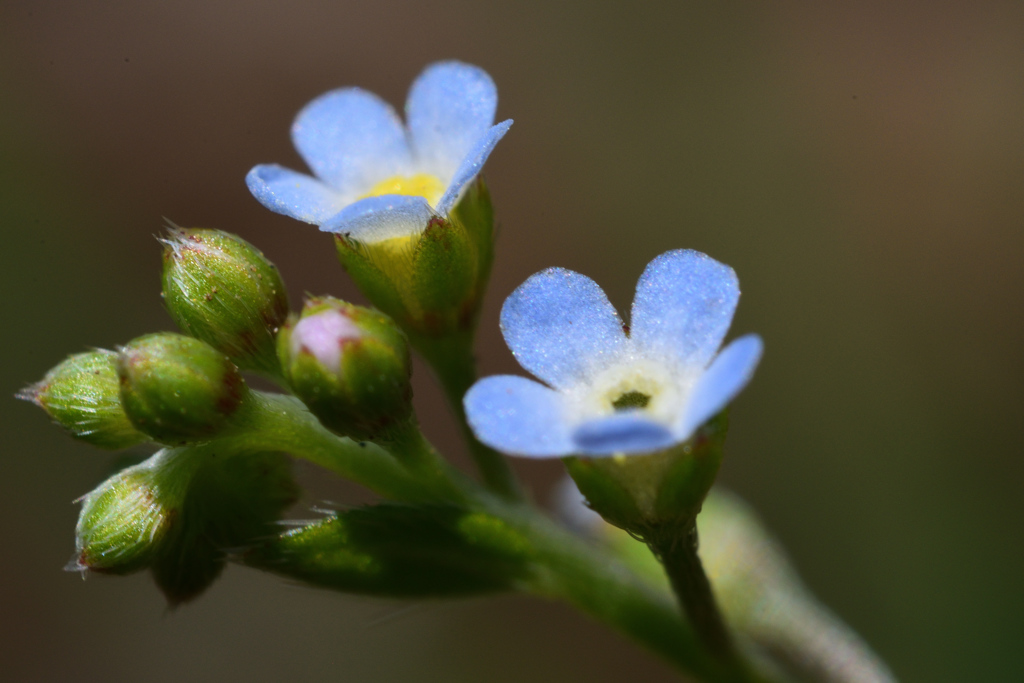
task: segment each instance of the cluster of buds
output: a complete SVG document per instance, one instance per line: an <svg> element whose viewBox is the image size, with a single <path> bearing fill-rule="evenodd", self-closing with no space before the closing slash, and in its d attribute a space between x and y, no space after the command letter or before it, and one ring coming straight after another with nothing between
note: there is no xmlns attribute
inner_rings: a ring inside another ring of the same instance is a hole
<svg viewBox="0 0 1024 683"><path fill-rule="evenodd" d="M268 534L268 527L298 495L284 454L271 452L238 452L224 445L251 426L246 417L260 403L242 375L246 369L276 380L301 399L326 427L343 436L371 440L411 417L411 364L405 335L382 313L330 298L309 299L299 315L290 315L286 290L276 267L246 241L220 230L171 228L165 240L162 296L169 312L185 334L167 332L144 335L112 351L95 350L71 356L18 395L41 406L55 422L76 438L113 451L149 443L166 447L144 462L119 472L85 496L76 532L76 554L71 568L121 575L147 569L173 604L192 598L208 586L224 567L226 551Z"/></svg>
<svg viewBox="0 0 1024 683"><path fill-rule="evenodd" d="M198 339L172 333L158 333L139 337L116 351L96 350L71 356L48 373L44 379L22 391L18 396L32 401L44 409L55 422L77 438L107 449L118 450L152 441L172 445L209 438L222 430L246 399L248 389L238 369L224 354Z"/></svg>

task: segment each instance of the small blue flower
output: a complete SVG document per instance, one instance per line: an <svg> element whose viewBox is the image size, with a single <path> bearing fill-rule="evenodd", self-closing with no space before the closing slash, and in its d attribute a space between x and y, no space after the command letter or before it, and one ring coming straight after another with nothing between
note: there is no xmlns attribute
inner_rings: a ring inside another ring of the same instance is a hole
<svg viewBox="0 0 1024 683"><path fill-rule="evenodd" d="M494 147L512 125L511 119L493 126L498 92L488 74L480 68L451 60L428 66L413 83L406 103L407 129L391 107L375 95L358 88L344 88L325 93L308 104L296 117L291 132L294 145L317 177L302 174L274 164L255 166L246 177L247 185L257 200L273 211L319 226L323 231L344 233L365 243L419 234L434 215L446 216L459 199L460 192L477 176Z"/></svg>
<svg viewBox="0 0 1024 683"><path fill-rule="evenodd" d="M479 439L497 450L514 455L541 458L574 455L598 456L654 452L687 440L705 422L724 408L749 381L763 351L758 335L741 336L716 355L730 324L740 295L734 270L697 251L677 250L664 253L649 264L639 280L631 314L631 326L627 329L599 286L588 277L557 267L533 275L506 300L501 313L501 328L508 345L521 365L549 386L518 376L491 376L476 383L464 398L468 420Z"/></svg>

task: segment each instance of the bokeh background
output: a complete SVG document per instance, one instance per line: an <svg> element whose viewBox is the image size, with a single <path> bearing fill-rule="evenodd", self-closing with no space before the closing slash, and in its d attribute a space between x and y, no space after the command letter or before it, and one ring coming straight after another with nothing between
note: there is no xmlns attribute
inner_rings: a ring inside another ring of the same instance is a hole
<svg viewBox="0 0 1024 683"><path fill-rule="evenodd" d="M1016 0L800 3L379 1L375 2L54 2L6 0L0 5L0 268L4 332L0 393L9 396L70 353L171 327L159 297L157 232L164 220L234 231L257 244L282 268L296 304L304 291L360 298L335 262L329 237L261 208L244 188L243 174L259 161L302 167L286 135L292 117L313 95L356 83L400 106L411 79L431 60L454 57L484 66L500 87L499 117L517 120L486 169L501 221L498 256L478 344L483 372L519 372L496 330L499 303L529 273L557 264L589 274L626 310L642 266L661 251L684 246L702 250L738 269L744 292L733 333L759 331L768 349L755 381L735 404L724 481L754 504L788 549L809 586L867 639L905 681L1024 680L1024 457L1024 5ZM233 568L201 599L170 614L147 577L83 580L61 570L71 555L77 498L110 473L112 457L63 437L35 407L8 398L0 413L4 447L0 462L0 677L6 680L147 681L672 681L672 671L632 643L560 605L519 598L405 605L322 593ZM431 437L461 459L456 433L428 376L420 371L416 395ZM309 505L359 503L360 493L304 468ZM559 463L516 463L540 501L560 475Z"/></svg>

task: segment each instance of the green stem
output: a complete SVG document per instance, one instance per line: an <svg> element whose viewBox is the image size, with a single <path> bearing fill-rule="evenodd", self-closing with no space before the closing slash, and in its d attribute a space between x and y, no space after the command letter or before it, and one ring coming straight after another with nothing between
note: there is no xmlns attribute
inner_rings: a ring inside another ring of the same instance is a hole
<svg viewBox="0 0 1024 683"><path fill-rule="evenodd" d="M252 399L244 405L245 413L239 416L231 433L218 438L217 443L230 448L256 450L279 450L316 464L358 483L387 498L407 502L452 501L454 491L452 482L445 477L429 478L408 469L385 450L376 444L338 436L323 427L298 399L291 396L252 391Z"/></svg>
<svg viewBox="0 0 1024 683"><path fill-rule="evenodd" d="M432 368L439 379L451 407L455 414L473 459L487 487L498 494L510 499L519 499L523 496L518 482L506 458L478 440L468 425L463 402L463 398L477 378L472 346L472 334L464 333L438 339L419 337L411 338L411 342Z"/></svg>
<svg viewBox="0 0 1024 683"><path fill-rule="evenodd" d="M703 642L692 624L684 619L669 594L637 576L606 551L579 538L549 520L537 508L487 491L448 467L412 422L391 431L381 445L355 442L328 432L296 399L285 395L255 393L233 432L204 447L242 453L247 449L284 451L312 461L391 498L409 502L454 502L501 518L527 538L534 559L523 589L540 597L563 600L622 631L685 672L709 683L768 680L748 676L740 679Z"/></svg>
<svg viewBox="0 0 1024 683"><path fill-rule="evenodd" d="M681 534L677 533L654 534L647 540L648 544L664 565L667 576L682 608L704 648L722 665L730 680L739 682L749 679L739 658L731 635L718 608L708 579L698 554L697 532L696 525L691 523L690 527Z"/></svg>
<svg viewBox="0 0 1024 683"><path fill-rule="evenodd" d="M563 600L626 634L686 673L708 683L767 682L774 679L726 663L706 646L693 624L684 619L670 595L642 579L602 548L578 537L545 517L535 507L492 496L476 496L476 505L505 520L529 538L536 554L537 570L527 589L539 597Z"/></svg>
<svg viewBox="0 0 1024 683"><path fill-rule="evenodd" d="M756 681L737 657L718 614L693 543L676 543L655 549L666 561L670 577L691 619L685 620L667 593L657 590L606 552L566 531L543 516L535 507L509 498L507 488L496 494L488 493L450 468L423 436L413 419L391 429L379 443L359 442L330 433L295 397L254 391L235 421L234 429L202 447L235 454L251 450L280 450L311 461L390 498L401 501L458 503L502 518L528 538L535 555L534 569L524 588L538 596L564 600L629 635L687 673L709 683L731 683ZM459 354L443 354L451 359Z"/></svg>
<svg viewBox="0 0 1024 683"><path fill-rule="evenodd" d="M449 464L427 440L420 429L417 421L414 416L388 429L381 437L375 439L375 443L404 465L420 481L431 482L444 496L443 500L447 502L465 503L467 496L465 492L472 484L462 473Z"/></svg>

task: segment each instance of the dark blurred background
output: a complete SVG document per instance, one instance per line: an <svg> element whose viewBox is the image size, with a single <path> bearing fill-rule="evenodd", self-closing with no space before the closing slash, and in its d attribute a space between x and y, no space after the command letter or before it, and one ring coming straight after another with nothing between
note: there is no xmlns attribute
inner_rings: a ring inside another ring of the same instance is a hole
<svg viewBox="0 0 1024 683"><path fill-rule="evenodd" d="M243 175L259 161L303 168L287 137L291 118L309 99L330 88L357 83L401 107L409 83L427 62L454 57L484 66L500 87L499 117L517 120L486 170L501 221L498 256L478 343L483 373L520 372L500 338L496 316L503 298L530 273L556 264L594 277L624 311L645 263L668 248L695 247L737 268L744 291L733 334L759 331L768 349L754 382L735 404L724 481L753 503L785 544L810 587L862 634L906 682L1024 680L1024 495L1024 357L1024 5L1017 0L971 2L742 3L464 2L4 2L0 4L0 254L6 339L0 393L11 396L68 354L172 326L160 303L157 234L163 221L233 230L256 244L282 268L296 304L305 291L360 298L335 262L329 237L261 208L244 188ZM4 452L0 460L0 676L8 680L135 681L139 680L558 681L673 680L670 670L637 646L562 606L520 598L406 605L320 593L243 569L231 569L203 598L170 614L147 577L83 580L60 570L71 555L77 498L110 473L112 457L65 438L36 408L8 399L2 411ZM416 395L431 438L462 459L455 431L428 376L420 371ZM303 468L310 504L359 502L360 494ZM518 468L542 502L560 474L560 463L519 462Z"/></svg>

